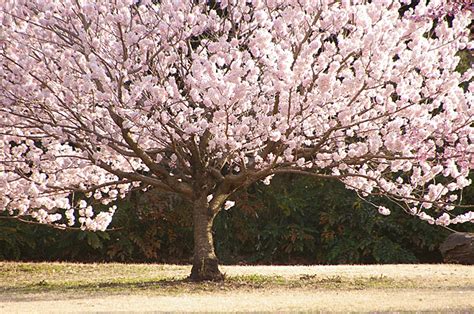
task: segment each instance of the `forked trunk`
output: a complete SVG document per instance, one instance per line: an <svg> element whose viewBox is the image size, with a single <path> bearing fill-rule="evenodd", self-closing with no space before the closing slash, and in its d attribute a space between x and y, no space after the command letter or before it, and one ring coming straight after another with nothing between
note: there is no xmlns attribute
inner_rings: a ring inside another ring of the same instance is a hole
<svg viewBox="0 0 474 314"><path fill-rule="evenodd" d="M193 264L190 277L189 278L194 281L220 281L225 278L218 268L218 261L214 249L212 230L213 221L216 214L208 208L208 204L206 200L196 201L193 213L194 241L194 247Z"/></svg>

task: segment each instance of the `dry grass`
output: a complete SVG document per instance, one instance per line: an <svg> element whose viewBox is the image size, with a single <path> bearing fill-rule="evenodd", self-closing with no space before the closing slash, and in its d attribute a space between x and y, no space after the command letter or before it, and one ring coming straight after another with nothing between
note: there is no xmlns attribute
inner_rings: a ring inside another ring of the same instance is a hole
<svg viewBox="0 0 474 314"><path fill-rule="evenodd" d="M222 270L228 275L225 283L192 283L185 280L190 271L190 266L127 264L18 263L0 263L0 313L19 312L65 312L130 311L134 312L153 311L361 311L458 311L474 312L474 267L454 265L375 265L319 266L223 266Z"/></svg>

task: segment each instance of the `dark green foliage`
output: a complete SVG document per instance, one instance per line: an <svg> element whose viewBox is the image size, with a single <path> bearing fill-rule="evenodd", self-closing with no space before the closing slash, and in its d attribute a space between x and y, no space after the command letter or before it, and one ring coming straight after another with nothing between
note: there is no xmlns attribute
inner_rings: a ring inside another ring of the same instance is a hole
<svg viewBox="0 0 474 314"><path fill-rule="evenodd" d="M120 202L119 209L115 215L111 227L116 230L105 232L86 232L78 230L58 230L42 225L29 225L14 221L0 219L0 259L9 260L28 260L32 261L55 260L80 261L86 262L99 261L142 262L168 262L172 263L187 262L192 250L192 234L190 214L189 210L179 204L175 204L166 194L166 206L152 195L141 197L136 196ZM177 210L176 205L180 205L180 210ZM18 232L12 232L16 228Z"/></svg>
<svg viewBox="0 0 474 314"><path fill-rule="evenodd" d="M238 202L236 207L220 213L215 220L215 240L217 254L223 263L274 263L297 264L386 263L440 262L439 245L450 232L438 226L429 225L394 208L390 216L382 216L372 207L362 201L336 181L322 181L307 177L280 176L273 179L271 187L260 184L254 185L245 192L232 197ZM9 220L0 219L0 259L17 260L57 260L189 263L192 253L192 210L180 199L172 195L149 192L144 195L134 195L120 203L111 227L118 230L105 232L62 231L39 225L28 225ZM474 203L474 188L466 191L464 198L470 203ZM472 227L464 225L455 227L461 231Z"/></svg>
<svg viewBox="0 0 474 314"><path fill-rule="evenodd" d="M288 175L273 179L271 187L257 186L247 193L245 201L240 204L241 210L233 210L221 213L216 222L216 246L222 261L231 263L237 261L252 263L309 263L328 264L351 263L400 263L423 262L441 262L441 257L436 248L450 232L446 229L428 224L395 209L390 216L382 216L371 206L367 205L336 181L320 181L309 178L295 178Z"/></svg>
<svg viewBox="0 0 474 314"><path fill-rule="evenodd" d="M14 259L16 260L22 258L23 251L32 250L36 250L36 243L33 234L29 234L30 228L27 228L23 225L18 224L17 222L7 221L0 221L0 260L4 259Z"/></svg>

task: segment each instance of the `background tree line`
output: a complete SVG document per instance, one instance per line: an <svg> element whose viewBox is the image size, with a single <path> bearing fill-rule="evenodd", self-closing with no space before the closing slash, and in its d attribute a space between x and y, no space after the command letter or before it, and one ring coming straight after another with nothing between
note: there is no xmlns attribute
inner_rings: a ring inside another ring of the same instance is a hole
<svg viewBox="0 0 474 314"><path fill-rule="evenodd" d="M214 228L217 254L222 263L305 264L441 262L438 246L451 231L441 227L430 225L393 208L390 216L381 216L374 207L364 202L338 182L318 180L313 178L285 175L275 177L270 186L258 184L235 196L237 202L235 207L218 215ZM118 230L106 232L63 231L40 225L23 224L13 220L0 219L0 259L6 260L51 261L104 261L139 262L189 263L192 256L192 219L191 208L186 208L185 203L176 196L151 192L143 194L133 194L121 202L111 227ZM470 188L463 197L467 203L474 203L474 189ZM471 225L456 226L459 231L474 231Z"/></svg>

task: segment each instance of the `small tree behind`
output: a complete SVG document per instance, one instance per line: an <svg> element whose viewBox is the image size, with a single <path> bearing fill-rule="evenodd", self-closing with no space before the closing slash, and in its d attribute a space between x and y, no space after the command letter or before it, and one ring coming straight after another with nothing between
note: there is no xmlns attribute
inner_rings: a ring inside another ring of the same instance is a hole
<svg viewBox="0 0 474 314"><path fill-rule="evenodd" d="M474 220L473 212L450 216L463 188L471 183L467 177L474 164L474 89L472 68L462 74L455 72L459 59L455 54L460 50L473 48L468 27L473 16L469 9L457 11L455 17L444 18L436 0L404 9L398 1L383 0L365 1L187 1L5 0L0 5L0 113L0 209L16 217L28 217L60 227L79 225L83 229L106 230L116 207L102 213L93 209L96 203L109 204L134 189L155 188L179 194L193 204L194 243L193 280L222 279L214 249L211 229L216 213L235 204L230 198L236 190L260 180L267 182L277 173L291 173L338 179L362 196L385 195L407 212L431 223L446 225ZM390 214L386 207L378 207L381 214Z"/></svg>

